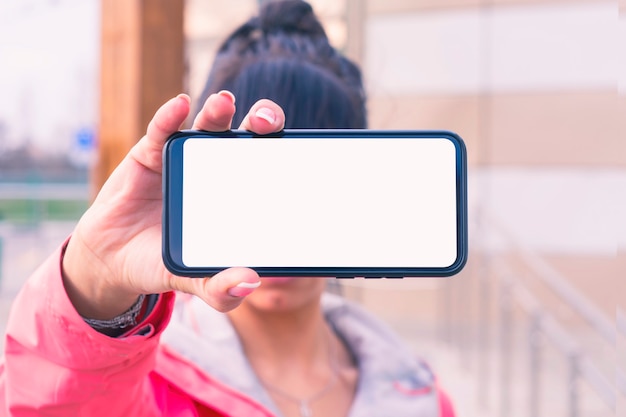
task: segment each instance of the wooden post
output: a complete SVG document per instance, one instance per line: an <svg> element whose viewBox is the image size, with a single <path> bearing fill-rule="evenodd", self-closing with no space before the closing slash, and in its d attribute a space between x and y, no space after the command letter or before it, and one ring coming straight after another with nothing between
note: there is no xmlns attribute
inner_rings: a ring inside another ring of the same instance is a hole
<svg viewBox="0 0 626 417"><path fill-rule="evenodd" d="M100 113L98 143L98 159L91 176L92 196L96 194L106 179L138 139L142 137L149 121L158 107L168 99L182 92L185 68L183 22L184 0L101 0L101 68Z"/></svg>

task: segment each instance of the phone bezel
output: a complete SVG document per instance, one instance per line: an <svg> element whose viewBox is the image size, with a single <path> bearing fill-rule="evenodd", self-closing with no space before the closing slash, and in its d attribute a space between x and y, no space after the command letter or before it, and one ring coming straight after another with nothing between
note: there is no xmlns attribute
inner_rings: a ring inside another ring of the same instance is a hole
<svg viewBox="0 0 626 417"><path fill-rule="evenodd" d="M162 257L166 268L175 275L190 277L204 277L211 276L227 267L211 267L205 268L185 266L182 260L182 186L182 150L185 140L191 138L247 138L264 137L279 138L283 137L296 138L401 138L422 139L444 138L450 140L454 145L456 152L456 187L457 214L456 218L457 242L457 258L450 266L433 268L419 267L260 267L249 266L262 276L326 277L349 278L361 277L368 278L441 277L446 277L454 275L461 271L467 262L468 251L467 210L467 160L465 143L461 137L454 132L442 130L380 130L358 129L288 129L268 135L258 135L248 131L232 130L221 132L213 132L193 130L182 130L170 136L163 149L163 180Z"/></svg>

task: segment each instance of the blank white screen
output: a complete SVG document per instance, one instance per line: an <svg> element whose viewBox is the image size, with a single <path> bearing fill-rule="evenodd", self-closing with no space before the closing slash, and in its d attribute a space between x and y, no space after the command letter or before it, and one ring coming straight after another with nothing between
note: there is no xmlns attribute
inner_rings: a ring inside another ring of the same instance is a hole
<svg viewBox="0 0 626 417"><path fill-rule="evenodd" d="M367 138L363 139L290 139L284 138L228 139L193 138L184 144L182 259L188 267L447 267L457 259L456 154L454 144L448 139Z"/></svg>

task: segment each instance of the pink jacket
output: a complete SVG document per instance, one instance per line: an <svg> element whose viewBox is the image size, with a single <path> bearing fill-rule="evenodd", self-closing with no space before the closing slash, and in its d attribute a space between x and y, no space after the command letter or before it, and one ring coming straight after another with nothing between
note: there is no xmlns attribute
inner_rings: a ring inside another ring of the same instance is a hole
<svg viewBox="0 0 626 417"><path fill-rule="evenodd" d="M76 312L64 291L60 269L61 249L50 257L31 277L14 302L7 327L4 356L0 366L0 417L59 416L88 417L157 416L180 417L236 416L257 417L275 417L273 413L261 403L215 379L168 344L160 341L162 333L170 321L175 298L173 293L163 294L149 317L126 337L113 338L100 334L87 325ZM440 416L453 416L452 406L444 393L437 389L437 400Z"/></svg>

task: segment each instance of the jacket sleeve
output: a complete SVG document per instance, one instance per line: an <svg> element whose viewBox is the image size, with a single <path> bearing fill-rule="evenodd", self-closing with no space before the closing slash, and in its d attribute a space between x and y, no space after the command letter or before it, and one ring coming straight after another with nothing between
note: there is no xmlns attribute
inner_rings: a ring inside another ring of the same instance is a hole
<svg viewBox="0 0 626 417"><path fill-rule="evenodd" d="M0 416L24 417L35 416L128 416L149 417L162 415L154 395L155 385L149 374L153 370L160 334L167 324L172 311L174 295L170 293L160 296L156 306L141 324L122 338L111 338L94 330L78 315L66 294L61 277L61 261L64 245L42 264L26 283L14 301L10 312L4 344L4 356L0 365Z"/></svg>
<svg viewBox="0 0 626 417"><path fill-rule="evenodd" d="M455 417L456 415L454 407L450 398L446 391L442 388L437 381L437 394L439 406L440 413L440 417Z"/></svg>

